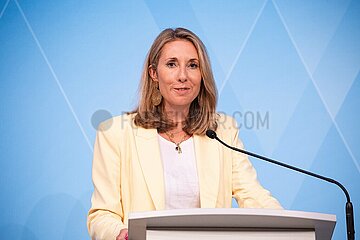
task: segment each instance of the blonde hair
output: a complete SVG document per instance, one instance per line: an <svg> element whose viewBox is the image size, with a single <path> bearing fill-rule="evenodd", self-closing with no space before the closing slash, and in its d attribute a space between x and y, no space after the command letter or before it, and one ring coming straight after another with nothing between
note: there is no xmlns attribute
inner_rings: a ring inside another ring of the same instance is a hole
<svg viewBox="0 0 360 240"><path fill-rule="evenodd" d="M208 55L205 47L201 40L191 31L183 28L170 29L170 28L161 32L154 41L147 55L144 65L139 89L140 97L138 106L133 113L137 113L134 120L135 125L147 128L156 128L160 132L165 132L175 128L177 124L168 119L164 111L163 101L157 106L153 106L151 99L152 95L157 89L157 83L151 79L149 72L150 67L156 70L163 46L167 43L177 40L185 40L191 42L196 49L199 57L200 72L202 77L200 90L199 94L190 105L189 113L183 125L183 130L189 134L193 134L204 135L207 129L216 130L217 126L216 119L216 114L217 92Z"/></svg>

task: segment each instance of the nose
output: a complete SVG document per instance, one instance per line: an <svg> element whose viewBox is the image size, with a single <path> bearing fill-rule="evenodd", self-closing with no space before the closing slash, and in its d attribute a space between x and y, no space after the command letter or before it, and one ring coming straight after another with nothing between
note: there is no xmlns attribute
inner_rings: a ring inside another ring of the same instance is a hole
<svg viewBox="0 0 360 240"><path fill-rule="evenodd" d="M185 65L184 67L180 67L179 72L178 81L183 83L184 82L188 81L187 80L187 73Z"/></svg>

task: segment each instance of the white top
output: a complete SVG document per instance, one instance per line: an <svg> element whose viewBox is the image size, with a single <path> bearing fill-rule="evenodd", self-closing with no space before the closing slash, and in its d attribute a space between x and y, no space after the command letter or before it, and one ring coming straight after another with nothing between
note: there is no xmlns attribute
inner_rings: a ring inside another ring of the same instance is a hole
<svg viewBox="0 0 360 240"><path fill-rule="evenodd" d="M174 143L169 141L159 135L160 153L163 164L165 187L165 205L166 209L174 209L179 208L183 209L190 208L200 208L200 196L195 153L193 138L190 138L180 144L181 151L183 152L179 154Z"/></svg>

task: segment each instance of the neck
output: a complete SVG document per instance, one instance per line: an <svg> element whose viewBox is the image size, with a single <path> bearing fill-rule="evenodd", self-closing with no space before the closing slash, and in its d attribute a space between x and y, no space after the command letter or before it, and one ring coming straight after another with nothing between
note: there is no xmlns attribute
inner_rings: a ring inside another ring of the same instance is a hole
<svg viewBox="0 0 360 240"><path fill-rule="evenodd" d="M177 123L177 126L181 128L182 128L182 123L186 120L189 110L189 108L187 107L179 107L173 108L175 107L169 107L165 106L165 111L167 118L171 119L173 122Z"/></svg>

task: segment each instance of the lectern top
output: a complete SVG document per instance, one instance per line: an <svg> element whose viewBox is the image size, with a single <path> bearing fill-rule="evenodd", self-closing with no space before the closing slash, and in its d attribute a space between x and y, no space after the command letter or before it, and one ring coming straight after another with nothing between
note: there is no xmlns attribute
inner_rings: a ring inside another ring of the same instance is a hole
<svg viewBox="0 0 360 240"><path fill-rule="evenodd" d="M224 209L220 208L206 209L198 208L196 209L180 209L156 211L144 212L134 212L129 214L129 231L137 232L142 231L146 231L146 229L184 229L188 228L205 229L227 228L236 229L264 229L268 230L275 229L296 229L312 229L316 234L316 239L331 239L332 234L336 223L336 216L328 214L309 212L268 209L248 209L228 208Z"/></svg>

